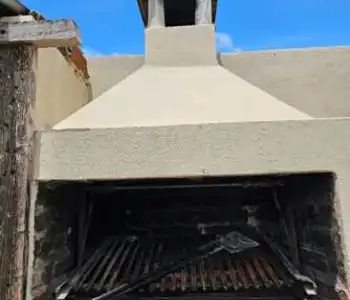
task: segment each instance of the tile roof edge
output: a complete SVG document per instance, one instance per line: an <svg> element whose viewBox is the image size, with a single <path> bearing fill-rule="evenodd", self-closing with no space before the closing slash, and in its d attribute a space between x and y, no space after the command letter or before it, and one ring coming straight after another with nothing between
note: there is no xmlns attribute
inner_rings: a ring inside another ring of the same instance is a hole
<svg viewBox="0 0 350 300"><path fill-rule="evenodd" d="M65 58L69 65L71 65L75 70L76 75L82 79L85 83L86 85L90 85L90 76L88 70L87 64L87 60L83 53L83 52L79 46L74 46L76 47L65 47L57 48L64 58ZM46 18L36 11L32 10L29 10L29 14L33 16L35 20L39 21L40 20L45 20Z"/></svg>

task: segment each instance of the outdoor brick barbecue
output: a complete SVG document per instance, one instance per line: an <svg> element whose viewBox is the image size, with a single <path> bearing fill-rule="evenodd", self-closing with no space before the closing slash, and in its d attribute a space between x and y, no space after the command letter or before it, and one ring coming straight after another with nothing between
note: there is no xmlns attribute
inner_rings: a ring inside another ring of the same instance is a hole
<svg viewBox="0 0 350 300"><path fill-rule="evenodd" d="M178 20L175 2L163 6L160 0L139 1L145 23L146 50L144 66L57 125L51 130L36 133L36 159L34 179L31 183L29 270L27 278L27 298L42 299L180 299L348 299L350 224L347 215L350 211L350 188L348 119L315 119L268 94L221 67L218 62L215 46L215 19L216 1L203 1L201 5L185 6L183 1L177 2L190 18Z"/></svg>

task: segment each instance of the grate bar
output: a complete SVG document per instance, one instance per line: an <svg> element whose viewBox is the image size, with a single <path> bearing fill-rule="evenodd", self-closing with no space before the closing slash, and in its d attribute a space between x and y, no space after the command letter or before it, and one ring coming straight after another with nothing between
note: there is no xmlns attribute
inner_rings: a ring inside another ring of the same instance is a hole
<svg viewBox="0 0 350 300"><path fill-rule="evenodd" d="M127 259L130 252L134 243L134 241L131 241L131 243L129 243L123 252L123 254L119 263L118 263L116 268L112 276L109 281L108 285L108 289L112 289L115 286L119 275L122 267Z"/></svg>
<svg viewBox="0 0 350 300"><path fill-rule="evenodd" d="M253 257L253 263L259 275L263 282L265 287L268 288L273 285L273 284L269 278L267 276L264 269L261 265L257 257Z"/></svg>
<svg viewBox="0 0 350 300"><path fill-rule="evenodd" d="M76 291L82 288L82 287L88 278L91 273L93 273L102 257L104 256L105 252L109 245L113 242L112 239L109 239L105 240L101 248L97 249L89 261L83 266L82 270L82 274L79 278L74 288Z"/></svg>
<svg viewBox="0 0 350 300"><path fill-rule="evenodd" d="M101 262L94 273L90 280L85 287L85 289L90 290L94 285L98 279L101 273L108 267L108 263L110 262L114 252L119 243L119 241L118 239L114 241L109 249Z"/></svg>
<svg viewBox="0 0 350 300"><path fill-rule="evenodd" d="M120 246L114 254L103 275L102 275L100 280L97 286L97 289L102 289L108 277L111 273L113 267L127 245L128 241L126 240L122 242Z"/></svg>

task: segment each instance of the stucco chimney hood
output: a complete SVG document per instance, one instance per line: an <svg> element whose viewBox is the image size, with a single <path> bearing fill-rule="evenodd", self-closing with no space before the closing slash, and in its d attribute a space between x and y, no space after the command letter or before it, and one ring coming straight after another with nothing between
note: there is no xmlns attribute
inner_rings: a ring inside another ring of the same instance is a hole
<svg viewBox="0 0 350 300"><path fill-rule="evenodd" d="M198 5L195 24L188 26L166 26L163 5L158 5L162 0L150 0L148 4L148 26L145 30L146 51L144 65L131 75L55 126L54 129L85 128L111 128L178 125L183 124L198 124L240 122L295 120L310 119L311 117L286 104L227 70L219 65L217 58L215 26L211 22L211 14L204 13L198 17ZM205 4L206 0L197 1ZM184 3L178 0L176 3Z"/></svg>

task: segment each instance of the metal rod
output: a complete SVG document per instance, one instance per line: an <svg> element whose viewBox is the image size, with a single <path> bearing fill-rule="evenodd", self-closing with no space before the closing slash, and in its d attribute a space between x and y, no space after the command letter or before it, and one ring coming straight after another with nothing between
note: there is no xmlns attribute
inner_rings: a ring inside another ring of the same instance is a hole
<svg viewBox="0 0 350 300"><path fill-rule="evenodd" d="M242 287L242 283L238 281L237 277L237 273L238 273L237 269L234 267L233 266L231 262L231 257L226 254L227 255L226 259L226 263L228 267L229 273L230 278L232 283L233 288L237 291L238 289Z"/></svg>
<svg viewBox="0 0 350 300"><path fill-rule="evenodd" d="M260 261L254 255L253 260L253 262L258 273L260 277L263 281L266 288L270 288L268 287L272 286L272 282L268 279L268 276L266 276L264 269L261 265Z"/></svg>
<svg viewBox="0 0 350 300"><path fill-rule="evenodd" d="M280 185L282 185L282 183L278 181L273 181L271 182L263 182L255 183L249 182L239 183L205 184L198 184L166 185L159 185L137 186L109 186L89 187L88 190L101 190L105 191L110 190L155 190L170 189L203 188L212 188L219 187L223 188L236 187L247 188L251 187L262 188L268 188Z"/></svg>
<svg viewBox="0 0 350 300"><path fill-rule="evenodd" d="M173 296L160 296L154 297L124 296L117 299L124 300L155 300L153 299L162 300L180 300L178 299L185 300L210 300L214 299L219 300L295 300L295 296L246 296L238 295L227 293L227 295L215 293L204 295L206 294L200 294L196 295L196 294L181 296L182 297L177 296L171 297Z"/></svg>
<svg viewBox="0 0 350 300"><path fill-rule="evenodd" d="M113 257L109 263L108 267L106 269L104 274L101 278L99 283L98 288L101 289L103 288L108 277L109 276L111 275L112 269L115 264L115 263L119 258L123 252L128 243L128 241L123 241L116 252L115 253Z"/></svg>

